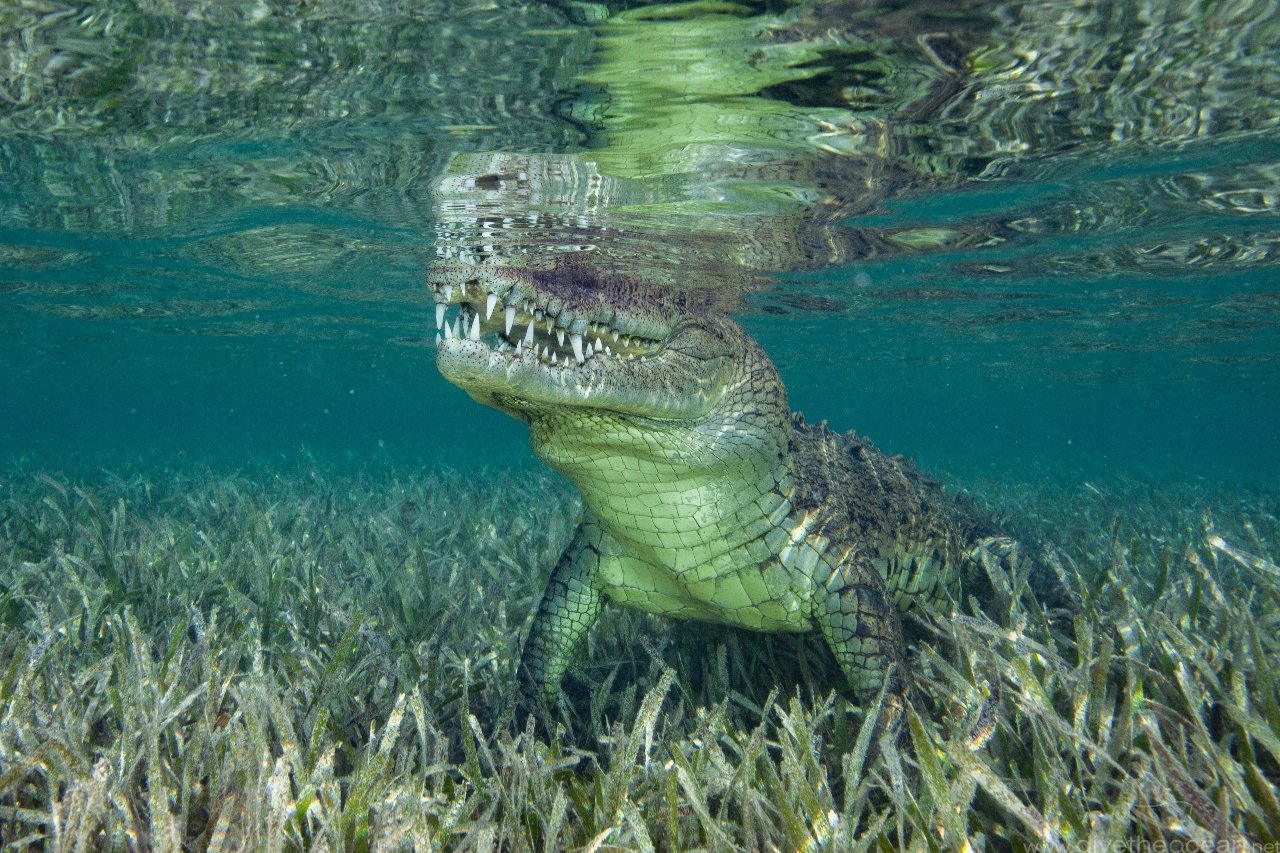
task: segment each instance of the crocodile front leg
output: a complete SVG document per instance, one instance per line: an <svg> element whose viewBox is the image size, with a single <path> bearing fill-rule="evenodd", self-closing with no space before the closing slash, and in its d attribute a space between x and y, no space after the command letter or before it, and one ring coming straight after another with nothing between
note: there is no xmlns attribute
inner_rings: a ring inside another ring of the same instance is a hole
<svg viewBox="0 0 1280 853"><path fill-rule="evenodd" d="M548 582L523 649L518 675L522 702L542 699L553 703L572 656L599 615L602 604L602 595L598 583L600 564L604 557L606 534L591 522L583 522L559 560Z"/></svg>
<svg viewBox="0 0 1280 853"><path fill-rule="evenodd" d="M886 713L880 728L892 728L905 706L909 683L905 659L905 648L898 613L886 595L883 579L865 555L855 548L848 550L830 572L815 600L814 613L815 620L854 692L861 698L875 697L889 678L886 696Z"/></svg>

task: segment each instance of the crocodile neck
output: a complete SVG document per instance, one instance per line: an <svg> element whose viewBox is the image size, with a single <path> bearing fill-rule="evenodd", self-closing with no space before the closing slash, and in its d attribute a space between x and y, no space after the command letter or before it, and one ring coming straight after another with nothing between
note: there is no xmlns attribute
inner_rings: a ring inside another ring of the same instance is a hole
<svg viewBox="0 0 1280 853"><path fill-rule="evenodd" d="M580 490L589 517L634 556L662 566L679 562L715 560L766 534L789 515L794 489L790 415L785 390L771 362L753 341L742 335L743 348L733 378L708 414L696 419L623 418L609 411L566 407L542 410L529 417L533 448L546 463L566 476Z"/></svg>

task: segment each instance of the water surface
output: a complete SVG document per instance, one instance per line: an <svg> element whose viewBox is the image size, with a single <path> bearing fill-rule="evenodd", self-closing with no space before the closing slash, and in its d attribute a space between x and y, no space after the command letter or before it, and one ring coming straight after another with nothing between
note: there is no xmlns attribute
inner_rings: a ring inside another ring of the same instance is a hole
<svg viewBox="0 0 1280 853"><path fill-rule="evenodd" d="M818 6L685 4L648 10L635 4L323 3L36 5L6 8L0 141L0 449L7 458L204 460L401 457L448 465L464 456L520 465L529 460L519 430L438 379L422 272L434 256L430 188L458 151L578 152L659 197L646 220L652 245L678 247L690 229L717 235L699 257L716 263L758 219L775 239L746 254L732 280L690 276L689 286L714 288L780 364L796 406L946 471L1041 469L1271 480L1280 469L1278 214L1277 14L1270 3L1220 4L1198 12L1140 4Z"/></svg>

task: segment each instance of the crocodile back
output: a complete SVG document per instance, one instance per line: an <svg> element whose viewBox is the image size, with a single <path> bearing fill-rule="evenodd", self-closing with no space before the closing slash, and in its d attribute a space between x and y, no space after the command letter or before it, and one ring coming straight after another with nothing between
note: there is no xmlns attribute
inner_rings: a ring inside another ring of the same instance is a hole
<svg viewBox="0 0 1280 853"><path fill-rule="evenodd" d="M791 442L796 484L795 507L816 515L815 529L841 548L855 547L866 553L885 581L887 593L902 613L922 603L941 605L954 599L973 546L995 530L979 509L966 500L946 493L939 482L917 470L913 462L900 456L887 456L854 432L839 434L828 428L825 421L814 425L795 413Z"/></svg>

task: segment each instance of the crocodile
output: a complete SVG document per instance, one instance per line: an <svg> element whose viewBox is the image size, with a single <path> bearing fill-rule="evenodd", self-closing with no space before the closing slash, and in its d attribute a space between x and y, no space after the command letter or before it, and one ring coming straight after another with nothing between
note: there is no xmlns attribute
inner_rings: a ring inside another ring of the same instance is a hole
<svg viewBox="0 0 1280 853"><path fill-rule="evenodd" d="M884 693L899 708L910 690L901 615L920 606L948 606L984 551L1007 557L1011 545L987 520L901 457L888 456L854 433L841 434L792 412L778 370L763 349L730 316L697 298L695 290L664 288L617 269L601 246L531 246L528 232L505 236L496 223L470 251L443 237L427 277L436 308L439 372L477 401L526 422L535 454L578 487L584 504L583 520L552 572L526 639L517 672L523 696L552 701L573 656L607 602L665 617L718 623L766 632L821 632L856 697ZM500 200L530 183L528 158L491 163L495 171L461 178L444 197L472 199L459 207L475 220L487 193Z"/></svg>
<svg viewBox="0 0 1280 853"><path fill-rule="evenodd" d="M633 8L596 27L594 61L581 79L596 96L573 107L596 128L589 155L478 153L454 155L434 189L435 258L426 275L435 303L438 371L476 400L526 422L535 454L573 483L582 495L585 516L549 578L516 667L523 697L535 703L554 699L572 657L607 602L667 617L713 622L766 632L821 632L855 695L883 694L899 709L910 689L901 615L913 608L948 604L982 549L1010 553L995 528L901 458L886 456L865 439L806 421L791 411L779 372L761 347L729 315L743 293L769 287L769 272L830 265L889 250L840 225L894 190L944 180L934 159L889 158L862 110L785 103L773 96L814 82L834 60L907 68L912 48L822 4L801 3L783 16L726 13L727 5L692 3ZM968 39L931 31L917 73L896 75L900 88L883 107L909 117L908 104L934 104L954 94Z"/></svg>

